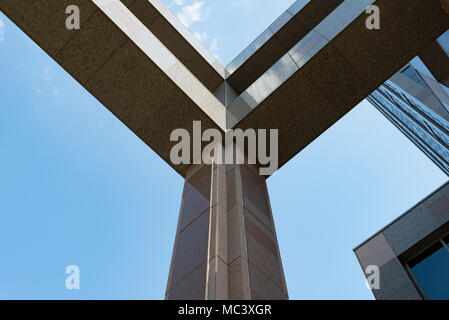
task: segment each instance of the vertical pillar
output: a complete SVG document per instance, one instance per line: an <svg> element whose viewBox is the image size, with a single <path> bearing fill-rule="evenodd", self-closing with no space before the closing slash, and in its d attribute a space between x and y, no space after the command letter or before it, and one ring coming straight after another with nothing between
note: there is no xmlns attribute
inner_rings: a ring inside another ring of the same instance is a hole
<svg viewBox="0 0 449 320"><path fill-rule="evenodd" d="M172 259L165 299L288 299L288 295L283 272L267 188L264 177L260 176L256 167L249 165L195 165L190 168L186 178Z"/></svg>

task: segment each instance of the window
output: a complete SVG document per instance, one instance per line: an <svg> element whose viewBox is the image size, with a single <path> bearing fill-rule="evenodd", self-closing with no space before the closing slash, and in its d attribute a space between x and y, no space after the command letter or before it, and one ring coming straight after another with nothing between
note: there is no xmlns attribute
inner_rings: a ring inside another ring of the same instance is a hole
<svg viewBox="0 0 449 320"><path fill-rule="evenodd" d="M410 66L409 66L400 72L403 74L420 85L426 88L427 88L427 86L417 72Z"/></svg>
<svg viewBox="0 0 449 320"><path fill-rule="evenodd" d="M440 240L432 246L411 260L408 264L409 269L418 285L428 299L435 300L445 300L449 299L449 246L448 248L449 234L446 237Z"/></svg>

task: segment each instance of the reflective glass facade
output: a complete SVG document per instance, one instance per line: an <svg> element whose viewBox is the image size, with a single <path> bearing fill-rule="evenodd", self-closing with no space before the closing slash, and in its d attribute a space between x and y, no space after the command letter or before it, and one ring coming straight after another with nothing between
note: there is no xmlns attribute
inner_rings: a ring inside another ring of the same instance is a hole
<svg viewBox="0 0 449 320"><path fill-rule="evenodd" d="M410 90L410 87L402 86L395 82L388 80L368 97L368 100L402 132L413 142L449 176L449 122L438 114L427 105L416 98ZM402 74L420 86L423 91L432 92L418 73L414 70L412 66L408 66L402 70ZM445 110L442 103L440 109Z"/></svg>

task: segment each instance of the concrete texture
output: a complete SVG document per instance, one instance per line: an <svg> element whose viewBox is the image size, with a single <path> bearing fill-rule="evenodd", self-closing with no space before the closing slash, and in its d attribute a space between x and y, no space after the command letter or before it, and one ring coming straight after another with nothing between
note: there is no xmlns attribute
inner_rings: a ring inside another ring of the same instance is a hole
<svg viewBox="0 0 449 320"><path fill-rule="evenodd" d="M233 81L230 76L224 86L224 77L216 63L192 40L189 32L180 27L159 1L131 0L123 2L163 47L169 54L174 66L167 68L165 61L156 59L134 42L107 16L88 0L41 0L38 5L25 0L0 0L0 9L141 139L182 175L186 175L187 165L172 165L169 155L173 143L169 141L170 132L177 127L191 130L193 120L201 120L203 130L210 128L223 129L228 124L240 128L279 128L279 163L280 167L320 135L417 54L421 52L449 27L449 16L444 13L438 1L379 0L374 3L382 9L382 26L380 30L367 30L365 26L366 15L362 14L305 63L299 66L279 84L275 85L260 102L252 103L250 94L237 95L231 87L243 90L274 64L278 58L336 7L342 1L311 1L299 11L288 12L267 29L274 34L239 68L232 73L232 77L253 77L246 80ZM71 31L65 29L65 7L69 4L79 5L82 11L81 30ZM224 105L235 98L238 103L226 113ZM213 97L212 92L227 99ZM244 69L254 64L253 69Z"/></svg>
<svg viewBox="0 0 449 320"><path fill-rule="evenodd" d="M372 265L376 265L380 268L392 260L396 258L396 256L393 251L390 245L383 234L384 233L379 233L367 242L362 246L355 250L355 253L363 270L366 270L368 266Z"/></svg>
<svg viewBox="0 0 449 320"><path fill-rule="evenodd" d="M302 38L309 32L323 19L339 5L344 0L315 0L308 3L302 10L297 13L276 32L269 30L273 35L256 51L241 64L231 75L227 77L227 81L239 95L265 72L297 43Z"/></svg>
<svg viewBox="0 0 449 320"><path fill-rule="evenodd" d="M443 197L449 196L449 187L446 186L445 188L441 189L436 193L427 198L426 200L401 217L393 224L387 227L383 232L396 255L399 256L404 253L408 249L416 244L435 230L449 221L449 207L444 212L437 216L433 215L429 208L432 205Z"/></svg>
<svg viewBox="0 0 449 320"><path fill-rule="evenodd" d="M438 1L379 0L374 3L379 6L382 13L382 25L380 30L368 30L365 25L366 15L362 14L347 27L255 108L234 127L244 129L249 128L279 128L279 161L280 167L287 162L349 111L409 61L449 28L449 16L444 13Z"/></svg>
<svg viewBox="0 0 449 320"><path fill-rule="evenodd" d="M377 265L380 269L380 288L372 290L376 298L380 300L424 299L408 271L406 265L409 261L449 232L449 206L447 206L447 198L449 194L449 184L445 184L390 224L359 246L354 251L364 272L367 265ZM438 209L439 215L432 214L435 205Z"/></svg>
<svg viewBox="0 0 449 320"><path fill-rule="evenodd" d="M224 67L218 67L214 68L214 64L219 64L217 59L209 56L207 60L200 52L206 50L198 40L192 39L192 35L186 36L191 32L182 26L178 26L178 29L173 26L174 14L171 20L166 16L170 14L168 10L162 12L157 9L164 5L158 0L133 0L132 4L129 8L134 15L179 59L212 93L224 82ZM191 39L194 41L187 41Z"/></svg>
<svg viewBox="0 0 449 320"><path fill-rule="evenodd" d="M380 290L372 290L377 300L422 300L422 298L414 284L411 282L410 277L399 260L396 258L389 262L380 269Z"/></svg>
<svg viewBox="0 0 449 320"><path fill-rule="evenodd" d="M438 82L442 83L447 86L449 86L449 58L445 51L441 47L437 41L434 41L418 55L429 70L435 77Z"/></svg>
<svg viewBox="0 0 449 320"><path fill-rule="evenodd" d="M189 298L188 294L210 300L221 299L288 299L287 292L268 195L264 178L259 175L255 168L245 165L228 166L224 165L196 165L190 167L182 202L166 295L167 299ZM196 200L198 194L209 197L209 208L204 211L203 199L198 204L196 214L192 214L187 202ZM267 228L245 205L250 197L253 204L265 217ZM201 276L201 286L196 285L190 290L186 290L186 283L190 283L189 277L198 280ZM200 216L185 226L185 220L189 221L195 216Z"/></svg>
<svg viewBox="0 0 449 320"><path fill-rule="evenodd" d="M46 52L52 57L59 52L75 34L84 28L92 14L100 9L90 0L52 0L38 1L0 0L0 10L6 15L34 41ZM72 30L68 31L65 26L67 16L65 11L68 5L77 5L82 13L80 30Z"/></svg>
<svg viewBox="0 0 449 320"><path fill-rule="evenodd" d="M0 9L8 16L83 86L167 162L171 164L169 153L173 144L169 141L170 132L175 128L183 128L192 131L192 120L201 120L203 129L220 127L186 94L182 91L176 83L137 47L93 2L80 0L71 1L47 0L32 3L20 0L0 0ZM79 5L81 13L81 30L66 30L65 25L65 8L70 4ZM184 176L186 165L172 166L179 173ZM125 4L130 5L133 1L126 1Z"/></svg>
<svg viewBox="0 0 449 320"><path fill-rule="evenodd" d="M352 12L348 1L336 14L334 10L343 1L331 0L314 0L303 7L294 5L258 38L251 53L240 66L231 72L225 84L225 70L192 36L158 0L125 0L121 2L94 0L100 7L87 0L0 0L0 9L85 88L179 173L186 178L166 294L166 299L288 299L288 297L265 178L258 175L255 167L247 165L204 166L172 165L169 155L173 144L169 139L172 129L183 128L192 133L192 121L201 120L202 129L215 128L224 131L228 128L279 129L279 166L283 165L348 112L417 54L422 53L449 27L449 18L437 0L380 0L373 2L381 9L381 30L368 30L365 25L366 15L356 10ZM417 299L419 295L401 263L404 256L412 254L422 239L428 238L434 229L442 230L448 226L447 203L442 199L449 196L446 186L390 225L364 247L356 249L362 266L373 261L381 266L383 290L374 294L380 299L402 298ZM81 30L66 30L65 25L65 8L70 4L78 5L82 11ZM292 47L313 30L317 36L308 38L291 52Z"/></svg>

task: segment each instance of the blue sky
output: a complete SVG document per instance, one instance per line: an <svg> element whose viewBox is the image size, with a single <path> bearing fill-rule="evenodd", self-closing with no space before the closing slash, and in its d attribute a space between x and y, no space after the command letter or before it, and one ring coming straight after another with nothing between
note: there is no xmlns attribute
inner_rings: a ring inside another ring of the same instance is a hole
<svg viewBox="0 0 449 320"><path fill-rule="evenodd" d="M201 0L162 0L172 11L203 43L225 66L230 62L289 7L296 1L294 0L279 0L275 1L261 0Z"/></svg>
<svg viewBox="0 0 449 320"><path fill-rule="evenodd" d="M66 299L113 298L162 299L164 295L184 180L5 17L0 14L0 298L59 298ZM406 138L368 103L363 102L267 180L290 297L294 299L373 299L372 293L364 286L363 274L352 251L354 247L384 226L446 181L447 177ZM200 8L188 9L195 1L166 0L176 14L183 13L192 31L201 36L205 45L225 63L231 60L294 1L204 1ZM65 287L65 267L71 264L79 265L81 272L81 289L68 291Z"/></svg>

